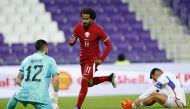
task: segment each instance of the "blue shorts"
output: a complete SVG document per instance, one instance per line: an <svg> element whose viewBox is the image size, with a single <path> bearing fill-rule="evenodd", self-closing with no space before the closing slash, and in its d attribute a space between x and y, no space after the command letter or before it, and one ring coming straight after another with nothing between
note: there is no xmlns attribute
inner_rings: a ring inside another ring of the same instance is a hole
<svg viewBox="0 0 190 109"><path fill-rule="evenodd" d="M54 105L54 103L52 102L46 103L48 104L35 102L29 101L23 101L16 98L15 95L9 100L8 106L7 104L7 109L11 109L15 107L16 107L17 103L18 102L22 103L25 107L29 104L33 105L36 109L53 109Z"/></svg>
<svg viewBox="0 0 190 109"><path fill-rule="evenodd" d="M33 102L27 101L25 101L17 100L25 106L28 104L34 105L33 106L37 109L53 109L53 104L51 103L46 104L42 103Z"/></svg>

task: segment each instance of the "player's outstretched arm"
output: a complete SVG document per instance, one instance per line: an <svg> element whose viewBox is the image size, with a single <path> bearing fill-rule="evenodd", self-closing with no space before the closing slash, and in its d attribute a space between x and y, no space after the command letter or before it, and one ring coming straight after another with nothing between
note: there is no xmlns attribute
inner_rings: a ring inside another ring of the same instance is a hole
<svg viewBox="0 0 190 109"><path fill-rule="evenodd" d="M151 87L138 97L140 98L138 99L144 99L153 93L157 91L155 90L157 90L159 89L155 86L153 86Z"/></svg>
<svg viewBox="0 0 190 109"><path fill-rule="evenodd" d="M16 81L17 85L21 86L22 82L23 76L21 72L19 72L17 76Z"/></svg>

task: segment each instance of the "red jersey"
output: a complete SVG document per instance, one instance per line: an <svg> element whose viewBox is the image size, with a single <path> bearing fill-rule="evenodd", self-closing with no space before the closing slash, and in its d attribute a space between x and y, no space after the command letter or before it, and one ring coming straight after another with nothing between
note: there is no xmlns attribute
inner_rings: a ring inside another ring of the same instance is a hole
<svg viewBox="0 0 190 109"><path fill-rule="evenodd" d="M85 30L85 29L82 23L78 23L78 25L77 23L74 29L74 32L72 37L74 37L79 38L80 42L80 61L86 60L89 59L99 59L99 57L102 61L102 63L110 51L112 46L110 41L109 40L109 39L105 33L96 23L92 23L88 29L89 30ZM102 40L106 46L106 47L102 56L100 56L100 52L99 43L100 40Z"/></svg>

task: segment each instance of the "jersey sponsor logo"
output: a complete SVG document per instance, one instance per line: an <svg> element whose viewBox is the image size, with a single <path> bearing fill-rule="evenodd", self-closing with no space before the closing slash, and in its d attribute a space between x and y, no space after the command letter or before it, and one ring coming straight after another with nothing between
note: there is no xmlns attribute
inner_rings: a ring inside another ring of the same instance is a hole
<svg viewBox="0 0 190 109"><path fill-rule="evenodd" d="M59 89L64 90L69 89L69 87L70 87L72 83L72 79L70 74L64 71L61 71L59 75Z"/></svg>
<svg viewBox="0 0 190 109"><path fill-rule="evenodd" d="M88 38L90 37L90 33L89 32L85 32L85 37Z"/></svg>

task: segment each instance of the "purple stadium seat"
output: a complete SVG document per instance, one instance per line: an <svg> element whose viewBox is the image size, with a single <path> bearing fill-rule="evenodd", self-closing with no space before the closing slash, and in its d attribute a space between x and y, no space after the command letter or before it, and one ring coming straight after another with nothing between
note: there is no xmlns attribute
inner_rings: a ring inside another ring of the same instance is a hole
<svg viewBox="0 0 190 109"><path fill-rule="evenodd" d="M121 12L125 13L129 12L128 8L128 4L121 4L118 8Z"/></svg>
<svg viewBox="0 0 190 109"><path fill-rule="evenodd" d="M16 55L17 59L17 60L20 64L23 60L25 58L29 55L31 54L27 54L26 51L25 47L23 43L15 43L11 45L12 53L12 54Z"/></svg>
<svg viewBox="0 0 190 109"><path fill-rule="evenodd" d="M135 51L130 51L132 52L126 52L125 55L126 59L129 60L131 60L129 61L133 63L134 62L135 63L140 61L139 57Z"/></svg>
<svg viewBox="0 0 190 109"><path fill-rule="evenodd" d="M158 45L157 40L154 40L145 42L146 44L146 48L154 51L157 50L158 50Z"/></svg>
<svg viewBox="0 0 190 109"><path fill-rule="evenodd" d="M0 53L1 55L5 55L10 54L10 48L8 44L1 44L0 47Z"/></svg>
<svg viewBox="0 0 190 109"><path fill-rule="evenodd" d="M70 16L69 17L68 21L73 22L74 22L74 24L78 23L80 20L81 22L80 17L79 15L72 15Z"/></svg>
<svg viewBox="0 0 190 109"><path fill-rule="evenodd" d="M15 43L11 45L12 52L19 55L22 54L26 53L25 52L25 48L23 43Z"/></svg>
<svg viewBox="0 0 190 109"><path fill-rule="evenodd" d="M154 59L153 55L152 57L152 52L150 51L142 51L139 53L140 61L143 62L152 62Z"/></svg>
<svg viewBox="0 0 190 109"><path fill-rule="evenodd" d="M139 52L144 51L146 50L146 48L144 42L135 42L131 44L133 45L132 46L133 50L137 51L141 51Z"/></svg>
<svg viewBox="0 0 190 109"><path fill-rule="evenodd" d="M109 25L104 25L104 30L106 31L117 32L118 28L116 27L114 23L110 23Z"/></svg>
<svg viewBox="0 0 190 109"><path fill-rule="evenodd" d="M18 60L16 55L14 54L7 54L7 55L3 57L3 65L16 65L20 64L19 60Z"/></svg>
<svg viewBox="0 0 190 109"><path fill-rule="evenodd" d="M118 52L113 52L111 51L109 55L110 59L110 61L114 61L115 62L117 60L118 56Z"/></svg>
<svg viewBox="0 0 190 109"><path fill-rule="evenodd" d="M66 59L64 57L64 53L58 52L57 53L53 53L47 54L50 56L54 58L57 63L57 64L61 64L66 63Z"/></svg>
<svg viewBox="0 0 190 109"><path fill-rule="evenodd" d="M123 23L122 23L118 25L118 29L120 32L121 33L125 34L131 31L132 30L131 25L129 22L125 22Z"/></svg>
<svg viewBox="0 0 190 109"><path fill-rule="evenodd" d="M108 6L104 7L104 12L107 13L111 12L112 13L117 13L118 10L117 9L114 5L106 5Z"/></svg>
<svg viewBox="0 0 190 109"><path fill-rule="evenodd" d="M29 43L26 45L27 51L28 56L29 55L33 54L36 50L35 49L34 43Z"/></svg>
<svg viewBox="0 0 190 109"><path fill-rule="evenodd" d="M149 42L152 42L149 40L151 40L150 36L151 36L149 31L142 31L138 33L139 36L141 40Z"/></svg>
<svg viewBox="0 0 190 109"><path fill-rule="evenodd" d="M78 42L76 43L75 44L72 48L73 48L73 52L74 52L79 55L80 49L80 44Z"/></svg>
<svg viewBox="0 0 190 109"><path fill-rule="evenodd" d="M47 6L46 7L46 11L48 11L54 14L58 14L61 13L61 9L59 7L52 4L46 4Z"/></svg>
<svg viewBox="0 0 190 109"><path fill-rule="evenodd" d="M78 55L75 53L68 53L65 55L64 56L67 62L65 63L70 64L78 64L79 62L79 55Z"/></svg>
<svg viewBox="0 0 190 109"><path fill-rule="evenodd" d="M118 59L114 57L111 57L109 54L106 59L105 58L104 63L116 63L114 62Z"/></svg>
<svg viewBox="0 0 190 109"><path fill-rule="evenodd" d="M101 13L104 13L104 8L101 5L94 5L93 8L97 13L101 14ZM97 16L97 17L101 17L101 16ZM104 16L104 17L106 17ZM103 17L103 16L102 16Z"/></svg>
<svg viewBox="0 0 190 109"><path fill-rule="evenodd" d="M143 29L143 25L141 21L137 21L137 22L132 24L132 28L138 30L142 30Z"/></svg>
<svg viewBox="0 0 190 109"><path fill-rule="evenodd" d="M106 5L111 4L111 0L99 0L98 2L101 4Z"/></svg>
<svg viewBox="0 0 190 109"><path fill-rule="evenodd" d="M118 43L123 41L124 39L125 41L124 37L125 37L122 33L114 32L109 32L107 35L109 36L112 42L114 42Z"/></svg>
<svg viewBox="0 0 190 109"><path fill-rule="evenodd" d="M71 51L70 47L68 43L59 43L58 42L57 47L58 52L65 53L71 52Z"/></svg>
<svg viewBox="0 0 190 109"><path fill-rule="evenodd" d="M127 22L127 20L131 21L129 20L135 21L135 13L133 12L129 12L128 14L127 12L125 16L124 14L124 16Z"/></svg>
<svg viewBox="0 0 190 109"><path fill-rule="evenodd" d="M113 22L124 23L125 20L123 16L119 14L117 16L113 15L111 18L111 19Z"/></svg>
<svg viewBox="0 0 190 109"><path fill-rule="evenodd" d="M71 31L72 29L72 25L70 24L66 24L68 25L58 25L59 29L66 32L73 32Z"/></svg>
<svg viewBox="0 0 190 109"><path fill-rule="evenodd" d="M166 54L164 50L159 50L161 51L154 52L153 55L154 56L156 61L159 62L167 62L168 61L166 57Z"/></svg>
<svg viewBox="0 0 190 109"><path fill-rule="evenodd" d="M0 32L0 45L4 43L4 38L2 34Z"/></svg>
<svg viewBox="0 0 190 109"><path fill-rule="evenodd" d="M52 17L53 20L58 22L59 27L58 25L59 28L62 26L68 25L68 19L64 16L66 15L58 14L54 14ZM61 29L60 28L60 30L61 30Z"/></svg>
<svg viewBox="0 0 190 109"><path fill-rule="evenodd" d="M134 42L138 42L140 39L138 36L138 34L134 32L129 32L125 34L128 41Z"/></svg>
<svg viewBox="0 0 190 109"><path fill-rule="evenodd" d="M52 43L48 43L48 53L57 53L57 47Z"/></svg>
<svg viewBox="0 0 190 109"><path fill-rule="evenodd" d="M126 52L130 52L132 50L132 46L131 43L127 42L122 42L124 43L119 42L121 43L117 43L117 45L119 49L117 50L119 53Z"/></svg>
<svg viewBox="0 0 190 109"><path fill-rule="evenodd" d="M28 56L32 54L30 54L24 53L22 54L16 54L18 60L20 63Z"/></svg>
<svg viewBox="0 0 190 109"><path fill-rule="evenodd" d="M57 4L64 5L69 5L70 4L69 0L54 0Z"/></svg>
<svg viewBox="0 0 190 109"><path fill-rule="evenodd" d="M74 10L76 9L72 7L74 6L64 6L66 7L62 6L61 9L63 14L64 13L66 15L70 14L70 15L74 14L76 10ZM79 16L79 15L78 14L78 16Z"/></svg>

